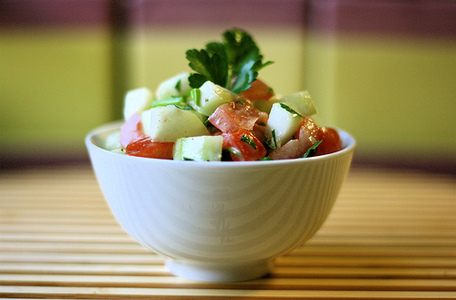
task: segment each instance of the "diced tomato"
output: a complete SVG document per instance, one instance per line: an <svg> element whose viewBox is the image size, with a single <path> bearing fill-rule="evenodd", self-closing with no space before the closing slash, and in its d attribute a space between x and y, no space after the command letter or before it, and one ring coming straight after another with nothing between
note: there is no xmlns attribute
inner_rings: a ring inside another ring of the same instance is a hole
<svg viewBox="0 0 456 300"><path fill-rule="evenodd" d="M292 139L283 145L279 148L271 152L268 156L269 157L274 160L285 159L292 159L299 158L303 157L306 152L313 144L310 140L304 139Z"/></svg>
<svg viewBox="0 0 456 300"><path fill-rule="evenodd" d="M290 140L279 148L273 151L269 155L269 157L275 160L282 159L293 159L303 157L307 150L311 147L318 141L322 139L322 134L320 131L320 129L313 120L305 116L302 120L299 128L294 135L294 139Z"/></svg>
<svg viewBox="0 0 456 300"><path fill-rule="evenodd" d="M335 129L328 127L322 127L320 131L321 132L323 141L320 143L315 154L315 156L327 154L335 152L340 150L343 148L342 143L342 142L338 133Z"/></svg>
<svg viewBox="0 0 456 300"><path fill-rule="evenodd" d="M139 114L135 113L127 120L126 121L121 128L120 136L121 135L120 143L123 147L127 147L130 143L146 138L146 136L143 132L142 127L141 117Z"/></svg>
<svg viewBox="0 0 456 300"><path fill-rule="evenodd" d="M234 133L223 133L223 149L228 149L230 152L231 159L235 161L255 161L265 157L267 152L263 144L257 139L253 133L244 129L240 129L240 130Z"/></svg>
<svg viewBox="0 0 456 300"><path fill-rule="evenodd" d="M299 128L296 132L295 131L294 138L299 139L309 139L314 143L317 141L322 139L323 137L322 132L321 134L320 129L316 123L310 118L304 115Z"/></svg>
<svg viewBox="0 0 456 300"><path fill-rule="evenodd" d="M251 101L239 99L239 100L224 104L218 107L208 120L223 133L234 133L242 129L249 131L255 132L255 134L261 141L269 115L255 108Z"/></svg>
<svg viewBox="0 0 456 300"><path fill-rule="evenodd" d="M251 83L251 87L245 91L240 93L239 92L239 96L245 97L247 99L252 101L269 100L273 95L274 97L274 93L271 87L267 85L263 82L261 80L257 79Z"/></svg>
<svg viewBox="0 0 456 300"><path fill-rule="evenodd" d="M174 143L170 142L155 142L148 138L143 138L143 139L130 143L126 148L126 154L131 156L135 156L151 158L169 159L173 159L173 151Z"/></svg>

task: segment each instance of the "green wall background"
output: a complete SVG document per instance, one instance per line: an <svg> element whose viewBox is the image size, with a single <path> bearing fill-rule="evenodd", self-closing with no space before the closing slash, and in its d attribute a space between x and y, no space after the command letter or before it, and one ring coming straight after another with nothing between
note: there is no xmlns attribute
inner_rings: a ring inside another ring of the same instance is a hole
<svg viewBox="0 0 456 300"><path fill-rule="evenodd" d="M456 44L454 40L422 38L406 36L393 36L341 35L336 37L312 33L307 36L306 84L311 92L320 111L319 117L323 123L328 123L345 129L354 134L358 141L358 154L369 157L376 157L378 161L389 160L416 163L456 161Z"/></svg>
<svg viewBox="0 0 456 300"><path fill-rule="evenodd" d="M0 36L0 129L1 139L0 144L1 158L5 160L28 159L36 160L45 159L70 159L85 155L83 140L86 133L92 128L109 120L112 114L110 110L112 94L111 89L111 54L110 37L107 31L84 29L62 29L58 30L44 29L22 31L2 29Z"/></svg>
<svg viewBox="0 0 456 300"><path fill-rule="evenodd" d="M259 75L281 95L305 89L309 90L319 110L317 117L319 123L340 127L352 133L359 142L355 160L417 164L449 163L454 165L456 158L456 39L450 39L382 36L352 34L328 35L324 33L304 30L298 26L269 27L261 25L251 25L243 28L252 33L260 46L266 59L276 61ZM200 48L209 40L218 39L226 28L221 25L209 27L160 27L150 26L130 31L115 44L112 39L112 33L106 28L65 28L55 29L43 28L26 30L4 29L0 32L0 148L2 160L45 159L78 159L87 157L83 139L92 128L112 120L120 105L113 80L116 63L113 59L113 46L122 47L122 73L116 75L125 89L147 86L153 89L163 80L186 69L185 49Z"/></svg>

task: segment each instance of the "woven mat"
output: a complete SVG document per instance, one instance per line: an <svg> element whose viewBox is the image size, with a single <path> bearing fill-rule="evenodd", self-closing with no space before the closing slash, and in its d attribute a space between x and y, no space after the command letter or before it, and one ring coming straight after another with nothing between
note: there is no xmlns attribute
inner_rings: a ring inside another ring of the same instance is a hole
<svg viewBox="0 0 456 300"><path fill-rule="evenodd" d="M91 299L198 299L239 298L248 299L456 299L456 180L449 176L394 170L352 168L331 214L321 230L304 246L276 260L274 272L266 278L240 283L221 284L201 283L174 277L165 269L163 259L134 242L119 226L109 211L89 165L2 171L0 175L0 298Z"/></svg>

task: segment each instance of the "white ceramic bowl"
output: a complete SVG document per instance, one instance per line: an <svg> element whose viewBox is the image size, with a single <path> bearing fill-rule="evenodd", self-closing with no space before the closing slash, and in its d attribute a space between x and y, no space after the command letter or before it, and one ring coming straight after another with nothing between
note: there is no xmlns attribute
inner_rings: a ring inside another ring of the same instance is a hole
<svg viewBox="0 0 456 300"><path fill-rule="evenodd" d="M331 210L348 171L356 142L348 133L339 130L345 149L332 154L303 159L250 162L210 162L178 161L133 157L108 151L100 147L108 135L119 127L120 123L110 123L94 130L86 138L86 143L95 173L105 197L114 215L125 231L143 246L164 256L169 270L178 276L199 281L224 282L250 280L267 274L271 271L273 259L300 246L311 237L321 227Z"/></svg>

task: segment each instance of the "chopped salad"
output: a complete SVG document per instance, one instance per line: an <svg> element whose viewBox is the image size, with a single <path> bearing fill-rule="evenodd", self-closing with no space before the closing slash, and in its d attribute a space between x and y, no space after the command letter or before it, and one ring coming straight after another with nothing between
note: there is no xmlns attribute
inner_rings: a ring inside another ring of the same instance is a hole
<svg viewBox="0 0 456 300"><path fill-rule="evenodd" d="M192 49L185 52L191 71L178 74L162 82L154 92L145 87L128 91L125 96L123 114L125 121L120 130L110 135L104 148L127 155L152 158L197 161L254 161L303 158L331 153L342 149L342 143L337 131L329 127L319 127L310 117L317 112L307 90L284 96L276 95L273 89L258 77L258 72L273 62L264 62L259 49L252 37L245 30L233 29L223 33L221 42L210 42L202 50Z"/></svg>

